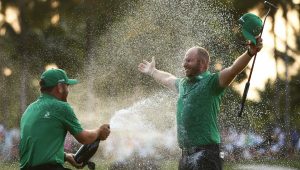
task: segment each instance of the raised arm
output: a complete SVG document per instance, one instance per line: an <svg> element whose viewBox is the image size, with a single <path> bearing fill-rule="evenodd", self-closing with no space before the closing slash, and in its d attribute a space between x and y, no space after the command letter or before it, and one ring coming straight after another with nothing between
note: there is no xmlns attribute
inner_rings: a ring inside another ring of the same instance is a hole
<svg viewBox="0 0 300 170"><path fill-rule="evenodd" d="M249 62L255 54L261 50L262 46L262 40L259 36L257 39L257 44L256 46L252 44L250 45L249 46L248 50L245 52L235 60L235 61L230 67L226 68L220 72L219 80L220 86L225 87L229 86L236 76L238 74L243 71L248 64Z"/></svg>
<svg viewBox="0 0 300 170"><path fill-rule="evenodd" d="M138 70L143 73L147 75L151 76L159 83L172 90L176 91L176 89L175 82L177 78L173 75L167 72L162 71L155 68L155 61L154 57L153 57L151 62L149 63L148 61L144 60L142 64L141 62L138 67Z"/></svg>

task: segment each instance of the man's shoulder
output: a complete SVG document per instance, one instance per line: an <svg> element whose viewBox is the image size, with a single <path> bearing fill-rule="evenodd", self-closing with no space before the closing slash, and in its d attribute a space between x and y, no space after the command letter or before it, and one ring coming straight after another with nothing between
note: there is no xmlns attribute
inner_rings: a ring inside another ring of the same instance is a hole
<svg viewBox="0 0 300 170"><path fill-rule="evenodd" d="M210 72L207 77L210 77L219 76L220 72L219 71L217 72Z"/></svg>
<svg viewBox="0 0 300 170"><path fill-rule="evenodd" d="M205 77L209 80L216 79L218 79L220 75L220 72L213 72L211 73Z"/></svg>
<svg viewBox="0 0 300 170"><path fill-rule="evenodd" d="M67 102L57 100L55 104L60 108L69 109L71 109L71 105Z"/></svg>
<svg viewBox="0 0 300 170"><path fill-rule="evenodd" d="M47 102L50 106L52 109L66 111L72 110L72 108L68 102L66 102L58 100L49 100L51 101L47 101Z"/></svg>

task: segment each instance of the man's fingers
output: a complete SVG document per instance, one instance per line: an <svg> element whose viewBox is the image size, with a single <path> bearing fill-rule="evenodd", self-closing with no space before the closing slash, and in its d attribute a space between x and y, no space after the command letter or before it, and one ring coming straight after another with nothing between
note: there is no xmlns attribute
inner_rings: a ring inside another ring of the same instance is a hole
<svg viewBox="0 0 300 170"><path fill-rule="evenodd" d="M105 139L109 136L110 132L110 125L109 124L105 124L101 126L102 130L101 131L101 138L99 139L105 140L107 140Z"/></svg>
<svg viewBox="0 0 300 170"><path fill-rule="evenodd" d="M75 158L75 154L67 154L67 161L73 166L77 168L78 168L82 169L83 167L83 163L77 163L74 158Z"/></svg>
<svg viewBox="0 0 300 170"><path fill-rule="evenodd" d="M140 67L145 66L143 65L145 64L141 63L137 66Z"/></svg>
<svg viewBox="0 0 300 170"><path fill-rule="evenodd" d="M83 168L83 163L78 164L75 160L76 166L78 168Z"/></svg>
<svg viewBox="0 0 300 170"><path fill-rule="evenodd" d="M149 61L143 60L143 63L148 65L149 64L151 63L147 62Z"/></svg>
<svg viewBox="0 0 300 170"><path fill-rule="evenodd" d="M262 38L260 37L259 37L255 39L257 40L255 41L262 42Z"/></svg>
<svg viewBox="0 0 300 170"><path fill-rule="evenodd" d="M145 66L145 65L141 63L140 65L139 63L138 69L139 71L144 72Z"/></svg>
<svg viewBox="0 0 300 170"><path fill-rule="evenodd" d="M155 62L155 57L153 55L151 62L151 63Z"/></svg>
<svg viewBox="0 0 300 170"><path fill-rule="evenodd" d="M138 70L141 72L143 72L143 69L139 67L138 66Z"/></svg>
<svg viewBox="0 0 300 170"><path fill-rule="evenodd" d="M259 37L256 39L257 45L256 45L258 48L262 47L262 41L263 41L261 37Z"/></svg>
<svg viewBox="0 0 300 170"><path fill-rule="evenodd" d="M75 167L78 169L83 169L83 163L79 164L78 163Z"/></svg>

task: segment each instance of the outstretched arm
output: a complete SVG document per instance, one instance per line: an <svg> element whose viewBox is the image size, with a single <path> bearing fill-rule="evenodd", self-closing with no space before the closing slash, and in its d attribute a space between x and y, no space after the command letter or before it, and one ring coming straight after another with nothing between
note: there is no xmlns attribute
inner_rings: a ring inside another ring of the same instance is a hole
<svg viewBox="0 0 300 170"><path fill-rule="evenodd" d="M138 70L143 73L147 75L151 76L159 83L172 90L176 91L176 89L175 82L177 78L173 75L167 72L162 71L155 68L155 61L154 57L153 57L151 62L149 63L148 61L144 60L142 64L141 62L138 67Z"/></svg>
<svg viewBox="0 0 300 170"><path fill-rule="evenodd" d="M261 50L262 46L262 40L259 36L257 39L257 45L250 44L248 50L245 52L235 60L235 61L230 67L226 68L220 72L219 81L221 87L225 87L229 86L236 76L238 74L243 71L251 59L255 54Z"/></svg>

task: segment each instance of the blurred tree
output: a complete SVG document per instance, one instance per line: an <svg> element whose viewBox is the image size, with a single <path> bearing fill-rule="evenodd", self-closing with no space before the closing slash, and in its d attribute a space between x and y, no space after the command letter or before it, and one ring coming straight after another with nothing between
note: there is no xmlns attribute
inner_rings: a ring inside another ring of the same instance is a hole
<svg viewBox="0 0 300 170"><path fill-rule="evenodd" d="M18 125L20 115L25 109L28 104L34 99L37 94L36 89L32 83L44 69L45 63L47 57L46 53L52 49L47 47L48 43L44 33L52 24L50 21L54 10L52 4L56 1L40 1L18 0L20 1L3 0L1 6L1 13L4 17L4 21L1 26L1 30L5 30L5 34L0 37L2 40L6 40L7 46L11 52L9 56L14 65L14 82L16 82L14 88L20 91L13 90L9 93L16 92L20 100L17 102L15 98L9 97L9 99L12 105L8 105L10 112L10 118L16 121L11 121L13 126ZM14 21L9 20L12 16L17 16ZM20 108L17 110L12 109L16 106ZM7 85L4 89L9 89Z"/></svg>
<svg viewBox="0 0 300 170"><path fill-rule="evenodd" d="M299 131L300 129L300 105L299 107L300 100L300 96L298 95L300 92L300 70L299 68L298 72L299 73L291 78L289 86L290 86L290 94L295 94L290 96L292 97L290 98L291 102L291 106L290 110L291 116L291 125L298 128Z"/></svg>

